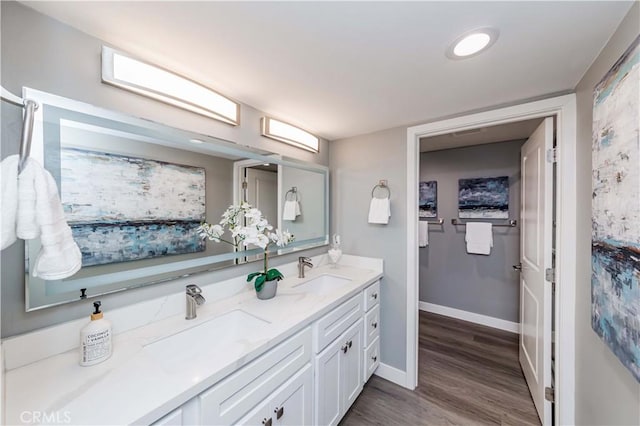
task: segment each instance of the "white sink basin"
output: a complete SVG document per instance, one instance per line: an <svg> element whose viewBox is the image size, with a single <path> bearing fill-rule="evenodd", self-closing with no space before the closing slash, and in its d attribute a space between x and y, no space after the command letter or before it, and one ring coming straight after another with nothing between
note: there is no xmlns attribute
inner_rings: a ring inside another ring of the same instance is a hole
<svg viewBox="0 0 640 426"><path fill-rule="evenodd" d="M200 362L207 360L212 362L222 354L229 355L241 349L246 345L262 338L270 323L241 310L234 310L227 313L211 319L195 326L153 342L146 345L144 349L151 356L168 372L184 372L191 365L195 366Z"/></svg>
<svg viewBox="0 0 640 426"><path fill-rule="evenodd" d="M317 277L294 286L293 289L316 294L324 294L332 291L351 282L351 279L346 278L329 274L324 274Z"/></svg>

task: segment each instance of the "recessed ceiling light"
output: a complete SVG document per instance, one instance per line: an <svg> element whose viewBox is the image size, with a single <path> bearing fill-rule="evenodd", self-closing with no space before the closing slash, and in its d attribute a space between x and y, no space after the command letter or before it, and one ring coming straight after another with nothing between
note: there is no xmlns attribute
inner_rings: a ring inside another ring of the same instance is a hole
<svg viewBox="0 0 640 426"><path fill-rule="evenodd" d="M466 32L455 40L446 51L446 56L452 59L462 59L474 56L484 51L496 42L499 34L498 30L491 28L482 28Z"/></svg>

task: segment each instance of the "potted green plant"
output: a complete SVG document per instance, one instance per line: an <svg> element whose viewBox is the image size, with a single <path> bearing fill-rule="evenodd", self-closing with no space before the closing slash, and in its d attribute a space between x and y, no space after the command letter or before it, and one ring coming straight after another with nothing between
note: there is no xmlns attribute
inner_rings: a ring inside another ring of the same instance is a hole
<svg viewBox="0 0 640 426"><path fill-rule="evenodd" d="M201 237L217 242L225 242L237 248L253 245L263 248L263 260L264 270L252 273L247 276L247 282L254 280L254 286L258 298L264 300L272 298L276 295L278 281L284 278L283 274L275 268L268 269L268 249L272 244L282 248L294 240L294 236L287 231L274 230L259 210L244 202L239 205L231 205L223 214L219 224L202 223L197 231ZM223 238L226 227L231 235L231 240Z"/></svg>

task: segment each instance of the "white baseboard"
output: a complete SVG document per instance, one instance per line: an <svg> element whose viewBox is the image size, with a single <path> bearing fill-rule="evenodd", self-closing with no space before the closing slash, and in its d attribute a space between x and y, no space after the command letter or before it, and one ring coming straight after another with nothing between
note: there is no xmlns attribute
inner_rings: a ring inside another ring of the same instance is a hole
<svg viewBox="0 0 640 426"><path fill-rule="evenodd" d="M474 323L502 330L519 334L520 332L520 324L518 323L484 315L461 310L445 306L419 301L419 309L423 311L434 313Z"/></svg>
<svg viewBox="0 0 640 426"><path fill-rule="evenodd" d="M406 372L381 362L374 373L376 375L384 379L403 387L406 387Z"/></svg>

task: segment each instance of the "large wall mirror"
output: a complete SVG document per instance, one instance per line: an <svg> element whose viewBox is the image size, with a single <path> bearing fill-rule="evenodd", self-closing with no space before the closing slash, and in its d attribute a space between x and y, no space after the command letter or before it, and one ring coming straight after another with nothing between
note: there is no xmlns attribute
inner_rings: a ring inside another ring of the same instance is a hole
<svg viewBox="0 0 640 426"><path fill-rule="evenodd" d="M26 310L31 311L99 295L152 284L191 274L222 268L260 259L263 250L251 247L240 250L226 244L205 241L198 237L196 230L203 220L216 224L229 205L245 201L261 209L270 223L295 235L295 241L283 249L271 251L270 256L328 244L328 169L323 166L304 162L207 136L173 128L31 89L24 88L24 96L41 104L36 114L30 155L42 163L56 179L66 218L82 254L83 268L71 278L55 281L46 281L32 275L33 262L40 249L39 240L29 240L26 245Z"/></svg>

